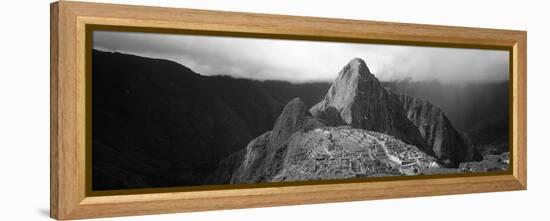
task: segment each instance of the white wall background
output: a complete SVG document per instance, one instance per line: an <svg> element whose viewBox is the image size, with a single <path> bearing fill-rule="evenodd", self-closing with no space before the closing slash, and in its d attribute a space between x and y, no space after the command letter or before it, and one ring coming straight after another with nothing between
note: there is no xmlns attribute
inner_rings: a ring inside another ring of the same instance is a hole
<svg viewBox="0 0 550 221"><path fill-rule="evenodd" d="M305 220L385 219L422 220L517 220L546 219L548 206L547 199L550 195L548 170L550 153L547 140L550 108L547 92L549 82L548 61L550 34L548 24L550 17L545 1L482 1L476 0L446 1L392 1L388 0L366 1L357 0L321 1L291 0L279 1L227 0L223 1L205 0L174 1L164 0L102 0L103 2L238 11L388 21L463 26L528 30L528 92L529 182L528 191L477 194L358 202L251 209L119 218L114 220L295 220L299 218ZM31 1L4 1L1 8L0 66L0 220L48 220L49 206L49 0Z"/></svg>

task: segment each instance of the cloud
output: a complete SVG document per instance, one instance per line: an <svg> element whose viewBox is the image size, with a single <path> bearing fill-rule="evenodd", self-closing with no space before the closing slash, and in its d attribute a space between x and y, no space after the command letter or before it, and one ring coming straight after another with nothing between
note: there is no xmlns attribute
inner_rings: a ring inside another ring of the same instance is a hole
<svg viewBox="0 0 550 221"><path fill-rule="evenodd" d="M95 31L93 37L94 48L102 50L115 51L175 61L190 68L203 75L228 75L241 78L249 78L263 80L284 80L294 82L323 81L332 81L347 62L356 57L363 58L373 73L382 81L405 79L416 81L426 81L437 80L443 83L461 83L503 81L508 79L508 51L494 50L446 48L411 46L367 44L359 43L323 42L313 41L206 36L126 32Z"/></svg>

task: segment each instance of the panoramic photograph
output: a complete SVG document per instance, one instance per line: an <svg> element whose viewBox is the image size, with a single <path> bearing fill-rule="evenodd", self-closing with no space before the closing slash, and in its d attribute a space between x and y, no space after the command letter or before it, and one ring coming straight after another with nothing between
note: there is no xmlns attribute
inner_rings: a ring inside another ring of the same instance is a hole
<svg viewBox="0 0 550 221"><path fill-rule="evenodd" d="M93 34L91 61L92 96L91 177L93 191L237 184L355 179L367 179L377 177L413 176L452 174L458 175L508 171L510 162L509 141L509 51L503 50L300 40L95 30Z"/></svg>

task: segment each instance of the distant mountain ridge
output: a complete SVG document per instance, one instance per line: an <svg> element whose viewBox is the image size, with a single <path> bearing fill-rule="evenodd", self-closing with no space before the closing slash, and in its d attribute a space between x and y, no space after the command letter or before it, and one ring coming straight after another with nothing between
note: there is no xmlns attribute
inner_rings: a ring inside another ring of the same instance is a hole
<svg viewBox="0 0 550 221"><path fill-rule="evenodd" d="M278 81L258 81L220 76L203 76L180 64L170 61L117 53L94 50L92 54L92 141L92 149L94 157L92 161L93 189L99 190L190 185L201 185L205 176L213 172L223 158L240 149L255 137L272 129L274 123L288 101L295 97L302 97L305 102L311 105L321 99L322 94L330 87L328 83L291 84Z"/></svg>
<svg viewBox="0 0 550 221"><path fill-rule="evenodd" d="M463 131L469 131L481 121L487 118L498 116L507 116L509 105L509 81L495 82L471 82L467 84L448 84L442 83L436 80L426 81L414 81L410 79L400 79L402 80L385 81L380 83L385 87L389 87L395 94L405 94L428 101L442 109L452 122L456 129Z"/></svg>
<svg viewBox="0 0 550 221"><path fill-rule="evenodd" d="M253 183L265 181L276 175L282 169L286 153L288 149L288 141L291 136L298 132L311 130L315 128L324 127L324 125L308 113L306 105L299 98L295 98L288 103L277 120L272 130L261 135L249 143L246 147L246 151L239 152L243 155L241 162L237 161L224 162L222 165L231 167L237 170L229 172L234 176L228 176L222 173L218 172L212 177L210 182L215 183L222 183L227 180L220 180L220 177L230 177L230 182L235 183Z"/></svg>

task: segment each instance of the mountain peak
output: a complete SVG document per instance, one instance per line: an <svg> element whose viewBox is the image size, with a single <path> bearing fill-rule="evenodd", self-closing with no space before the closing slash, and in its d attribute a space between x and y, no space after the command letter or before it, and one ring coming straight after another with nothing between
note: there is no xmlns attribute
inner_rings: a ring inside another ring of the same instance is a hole
<svg viewBox="0 0 550 221"><path fill-rule="evenodd" d="M305 107L305 105L301 98L297 97L295 98L294 98L285 106L284 110L293 109L297 108L300 109L304 107Z"/></svg>
<svg viewBox="0 0 550 221"><path fill-rule="evenodd" d="M272 131L272 142L273 146L277 147L287 139L290 135L299 130L302 126L306 116L308 114L306 105L302 101L300 98L294 98L287 104L280 115L276 121Z"/></svg>
<svg viewBox="0 0 550 221"><path fill-rule="evenodd" d="M366 66L366 64L364 60L360 58L356 57L352 59L347 63L352 64L357 64Z"/></svg>
<svg viewBox="0 0 550 221"><path fill-rule="evenodd" d="M345 65L329 89L324 99L309 110L314 116L318 116L323 112L332 107L338 111L342 120L347 124L355 128L369 130L387 134L394 136L402 140L406 143L418 146L419 148L424 149L425 143L415 125L407 118L405 113L398 100L391 94L387 92L374 75L371 74L365 62L359 58L355 58Z"/></svg>
<svg viewBox="0 0 550 221"><path fill-rule="evenodd" d="M353 76L358 77L364 77L371 76L372 74L369 69L364 60L360 58L355 58L351 60L350 60L347 65L343 68L339 74L340 77L346 77L348 78Z"/></svg>
<svg viewBox="0 0 550 221"><path fill-rule="evenodd" d="M468 143L468 138L455 129L454 127L443 111L438 107L425 100L404 94L397 95L397 96L406 113L407 118L416 126L427 143L432 149L436 157L446 165L449 166L458 166L460 162L475 161L481 160L481 158L472 145Z"/></svg>

